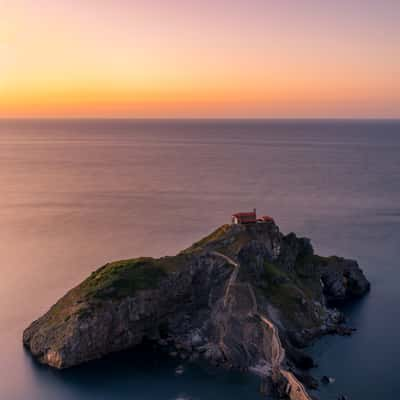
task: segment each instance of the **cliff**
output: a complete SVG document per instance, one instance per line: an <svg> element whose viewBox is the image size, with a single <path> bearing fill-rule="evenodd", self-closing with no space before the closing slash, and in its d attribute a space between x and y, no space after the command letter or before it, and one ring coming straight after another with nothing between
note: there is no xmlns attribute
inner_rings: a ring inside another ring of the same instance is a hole
<svg viewBox="0 0 400 400"><path fill-rule="evenodd" d="M44 315L32 323L23 333L23 343L38 361L57 368L66 368L138 345L145 340L153 341L162 349L193 359L202 358L213 364L231 368L250 369L272 379L279 393L292 399L306 399L310 398L296 376L300 376L298 368L311 367L313 362L298 349L322 334L344 331L342 314L329 306L335 302L347 300L365 294L370 285L356 262L338 257L322 257L315 254L309 240L305 238L298 238L295 234L283 235L273 222L246 225L225 225L176 256L157 259L143 258L115 262L104 265L62 298Z"/></svg>

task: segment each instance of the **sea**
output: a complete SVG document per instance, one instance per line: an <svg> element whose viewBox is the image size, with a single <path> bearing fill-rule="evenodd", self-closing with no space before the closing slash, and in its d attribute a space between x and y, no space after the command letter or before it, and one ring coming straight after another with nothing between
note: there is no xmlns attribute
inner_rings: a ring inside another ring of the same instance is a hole
<svg viewBox="0 0 400 400"><path fill-rule="evenodd" d="M397 400L400 389L400 120L100 120L0 120L0 400L261 400L258 378L250 374L221 371L156 354L152 349L132 350L64 371L57 371L36 363L22 347L22 329L43 313L61 296L98 267L109 261L134 257L173 255L228 221L233 212L257 209L258 213L271 215L284 233L294 232L310 238L319 255L339 255L357 260L372 284L371 293L343 309L350 325L358 330L350 337L326 336L307 349L319 366L312 371L318 380L325 375L335 378L334 384L322 385L315 393L322 400L336 400L342 393L352 400Z"/></svg>

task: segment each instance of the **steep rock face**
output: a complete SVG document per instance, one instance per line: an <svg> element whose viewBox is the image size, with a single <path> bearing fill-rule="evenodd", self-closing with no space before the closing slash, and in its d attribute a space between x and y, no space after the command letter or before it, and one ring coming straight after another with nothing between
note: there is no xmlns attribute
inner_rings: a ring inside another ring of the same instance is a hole
<svg viewBox="0 0 400 400"><path fill-rule="evenodd" d="M192 359L201 357L214 364L244 369L252 369L266 375L276 375L279 382L290 382L296 389L284 388L289 393L303 393L304 389L286 368L290 360L295 363L304 364L306 359L295 347L319 335L335 331L342 321L341 314L328 308L328 302L345 300L364 294L369 288L369 283L355 261L334 257L322 257L315 255L309 240L292 234L284 236L272 221L250 225L225 225L176 256L157 259L146 258L122 261L105 265L58 301L47 313L29 326L23 333L23 343L39 361L57 368L67 368L108 354L138 345L145 339L154 341L162 348Z"/></svg>
<svg viewBox="0 0 400 400"><path fill-rule="evenodd" d="M93 359L99 358L106 354L135 346L145 339L158 340L165 330L174 329L178 335L180 330L186 330L185 320L186 316L198 313L209 313L209 303L215 297L220 297L231 270L225 266L225 262L201 256L193 257L184 257L184 272L178 269L167 273L157 282L151 282L148 288L134 291L132 295L120 296L112 290L105 295L98 296L98 292L85 293L85 282L71 291L58 302L42 317L33 323L24 331L23 338L24 343L39 361L57 368L66 368ZM152 260L146 267L153 268ZM132 268L138 267L132 264Z"/></svg>

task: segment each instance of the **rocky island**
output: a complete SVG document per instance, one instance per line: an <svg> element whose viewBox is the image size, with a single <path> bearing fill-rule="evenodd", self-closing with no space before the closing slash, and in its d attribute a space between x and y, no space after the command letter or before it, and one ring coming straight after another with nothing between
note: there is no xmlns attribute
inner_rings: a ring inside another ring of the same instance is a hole
<svg viewBox="0 0 400 400"><path fill-rule="evenodd" d="M271 218L256 223L223 225L212 233L175 256L159 258L140 258L109 263L95 271L84 281L65 295L44 315L29 326L23 333L23 343L38 361L58 369L67 368L151 341L162 350L190 360L203 360L222 367L253 371L263 377L265 391L278 397L294 400L311 399L306 388L314 383L306 371L313 366L312 360L301 349L319 336L331 333L348 333L342 314L331 306L365 294L370 286L357 262L335 256L322 257L315 254L309 239L297 237L293 232L284 236Z"/></svg>

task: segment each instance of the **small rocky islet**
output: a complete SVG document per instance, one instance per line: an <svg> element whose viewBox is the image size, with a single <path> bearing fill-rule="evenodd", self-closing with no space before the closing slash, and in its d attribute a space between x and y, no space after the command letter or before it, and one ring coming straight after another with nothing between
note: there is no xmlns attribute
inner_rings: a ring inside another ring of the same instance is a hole
<svg viewBox="0 0 400 400"><path fill-rule="evenodd" d="M23 332L23 344L39 362L61 370L151 341L158 348L183 359L204 360L213 365L257 373L262 377L263 391L273 396L295 400L312 399L306 388L315 388L316 382L307 371L313 367L313 360L301 350L315 339L326 334L348 334L352 331L344 325L344 315L332 306L361 296L368 292L370 285L356 261L335 256L323 257L315 254L309 239L297 237L293 232L284 236L271 218L253 223L224 225L175 256L158 258L139 258L108 263L94 272L85 280L70 291Z"/></svg>

